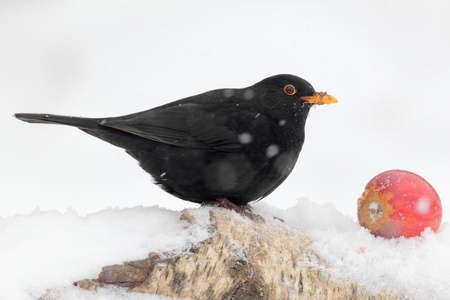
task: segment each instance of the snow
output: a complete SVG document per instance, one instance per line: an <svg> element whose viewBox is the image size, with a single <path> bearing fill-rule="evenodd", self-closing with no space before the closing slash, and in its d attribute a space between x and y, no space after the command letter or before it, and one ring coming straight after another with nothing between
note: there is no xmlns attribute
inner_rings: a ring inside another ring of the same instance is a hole
<svg viewBox="0 0 450 300"><path fill-rule="evenodd" d="M253 139L252 134L244 132L246 133L242 133L238 135L238 141L243 144L249 144L252 140Z"/></svg>
<svg viewBox="0 0 450 300"><path fill-rule="evenodd" d="M254 97L255 93L253 90L249 89L245 91L243 96L244 96L245 99L248 100L252 99Z"/></svg>
<svg viewBox="0 0 450 300"><path fill-rule="evenodd" d="M273 145L269 145L266 150L266 156L267 158L271 158L275 156L279 153L279 146L275 144L271 144Z"/></svg>
<svg viewBox="0 0 450 300"><path fill-rule="evenodd" d="M205 239L212 235L206 230L209 223L209 213L206 209L194 210L190 213L199 220L198 224L186 227L183 222L178 221L180 212L154 207L136 207L124 209L108 209L82 217L71 210L64 213L36 210L28 215L20 215L0 219L0 271L0 281L2 285L0 299L36 299L45 294L48 288L65 288L71 286L77 280L97 278L103 266L115 264L125 261L144 259L151 251L182 253L187 247ZM116 294L111 291L105 291L103 296L94 299L107 299L108 294ZM73 290L75 294L80 292Z"/></svg>
<svg viewBox="0 0 450 300"><path fill-rule="evenodd" d="M431 207L431 202L429 198L425 197L422 197L418 199L416 207L416 211L421 214L426 214L430 211Z"/></svg>
<svg viewBox="0 0 450 300"><path fill-rule="evenodd" d="M174 299L171 297L167 297L156 295L148 295L140 293L127 293L126 289L117 287L108 287L100 289L99 290L98 294L88 293L79 289L75 287L66 287L68 288L57 290L53 290L46 294L50 299L71 299L76 300L80 299L87 300L109 300L113 299L122 300L165 300ZM188 299L186 298L179 298L182 299Z"/></svg>
<svg viewBox="0 0 450 300"><path fill-rule="evenodd" d="M93 117L118 116L143 110L213 89L246 87L274 74L289 73L304 77L319 91L326 91L338 99L338 104L313 107L307 120L305 142L296 167L280 187L256 206L262 210L265 205L295 226L308 229L315 241L314 245L330 263L330 272L346 280L355 280L367 286L429 292L432 296L449 294L445 271L450 269L445 253L449 253L450 186L448 182L450 152L448 84L450 80L450 19L447 15L450 5L447 0L421 1L320 0L316 1L218 1L100 0L70 0L56 1L0 1L0 97L2 101L0 128L2 143L0 150L0 270L1 281L8 284L0 298L17 299L38 296L47 287L69 286L73 280L97 275L102 265L141 256L155 249L182 249L187 237L178 232L177 210L198 206L172 197L151 183L150 179L124 151L70 127L26 124L13 118L15 112L36 112ZM444 224L438 234L426 233L421 239L387 240L372 237L355 223L356 203L368 181L379 173L392 169L404 169L421 175L436 189L442 201ZM97 295L105 299L121 290L105 289ZM72 293L74 299L81 292L74 288L66 288L58 293ZM296 203L297 197L307 197L313 201ZM227 90L230 98L235 90ZM58 265L63 260L67 266Z"/></svg>
<svg viewBox="0 0 450 300"><path fill-rule="evenodd" d="M285 221L289 225L305 229L312 242L311 246L321 258L325 260L329 267L321 270L326 274L330 274L334 280L348 284L355 283L371 292L383 290L392 292L401 297L413 299L448 299L450 292L450 279L447 274L450 269L450 223L444 222L437 234L427 229L420 237L412 238L385 239L380 237L375 237L353 220L339 212L332 204L321 205L303 198L298 200L295 207L284 210L278 210L264 203L258 203L253 211L265 215L275 215ZM311 267L318 267L313 261Z"/></svg>
<svg viewBox="0 0 450 300"><path fill-rule="evenodd" d="M230 89L225 89L223 93L224 97L228 98L233 96L234 94L234 90Z"/></svg>
<svg viewBox="0 0 450 300"><path fill-rule="evenodd" d="M111 287L103 288L96 294L73 287L72 283L78 280L97 278L103 266L115 264L125 261L144 259L150 252L182 253L191 246L211 236L207 229L210 221L208 208L202 207L189 210L196 219L198 224L189 226L178 220L180 212L157 207L137 207L125 209L107 209L82 217L72 210L63 213L37 210L28 215L19 215L0 219L0 269L9 271L0 273L1 290L0 299L36 299L47 293L57 299L165 299L135 293L127 294L125 289ZM331 204L318 204L301 197L293 208L279 209L263 202L253 204L254 212L266 217L277 216L288 225L304 229L312 241L311 246L327 263L330 267L319 269L335 280L347 283L355 283L372 292L383 290L390 291L402 297L414 296L418 299L446 299L450 292L450 279L447 274L450 267L450 226L445 222L437 234L426 230L420 238L402 238L389 240L373 236L356 222L341 213ZM243 260L247 260L240 244L231 241L236 252ZM319 267L312 261L310 267ZM236 218L243 218L233 213Z"/></svg>

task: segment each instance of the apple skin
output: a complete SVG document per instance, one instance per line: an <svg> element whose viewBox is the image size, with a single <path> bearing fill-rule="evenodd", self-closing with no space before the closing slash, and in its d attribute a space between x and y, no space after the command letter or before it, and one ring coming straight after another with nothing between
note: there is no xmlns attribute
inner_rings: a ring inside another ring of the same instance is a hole
<svg viewBox="0 0 450 300"><path fill-rule="evenodd" d="M392 170L381 173L376 176L367 184L363 193L358 200L358 220L360 225L370 230L373 235L388 238L420 236L424 229L428 227L435 232L439 229L442 219L442 207L440 199L437 193L431 185L424 179L418 175L409 171L397 170Z"/></svg>

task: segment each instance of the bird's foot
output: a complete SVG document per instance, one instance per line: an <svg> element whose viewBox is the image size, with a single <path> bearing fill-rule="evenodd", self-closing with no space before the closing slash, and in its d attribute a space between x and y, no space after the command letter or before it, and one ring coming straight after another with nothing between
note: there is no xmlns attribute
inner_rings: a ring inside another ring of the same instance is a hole
<svg viewBox="0 0 450 300"><path fill-rule="evenodd" d="M250 206L246 204L247 205L237 205L232 202L226 197L220 197L213 201L207 201L202 203L202 205L206 205L218 207L224 207L224 208L232 210L241 215L248 217L253 220L263 221L262 217L253 213Z"/></svg>

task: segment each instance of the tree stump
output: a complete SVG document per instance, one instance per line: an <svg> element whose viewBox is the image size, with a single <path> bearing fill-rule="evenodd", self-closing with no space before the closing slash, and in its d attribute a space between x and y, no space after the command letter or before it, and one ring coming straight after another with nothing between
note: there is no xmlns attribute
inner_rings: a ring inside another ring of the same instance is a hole
<svg viewBox="0 0 450 300"><path fill-rule="evenodd" d="M144 260L127 262L123 264L104 267L97 279L79 281L74 284L82 288L95 291L98 286L113 285L127 287L132 291L183 298L202 299L349 299L397 299L383 292L376 295L370 294L354 285L342 285L331 280L326 274L322 274L321 269L326 269L325 263L309 247L310 241L301 229L288 226L280 220L257 217L249 218L222 208L212 208L210 213L212 237L202 242L200 246L190 249L188 253L176 256L162 253L152 253ZM191 225L197 222L187 209L181 215L180 219Z"/></svg>

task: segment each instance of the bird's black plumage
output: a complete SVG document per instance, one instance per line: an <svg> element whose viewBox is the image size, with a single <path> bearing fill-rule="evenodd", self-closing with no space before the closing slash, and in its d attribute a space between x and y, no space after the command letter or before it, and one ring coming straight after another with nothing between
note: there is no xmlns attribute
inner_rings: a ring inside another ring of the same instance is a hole
<svg viewBox="0 0 450 300"><path fill-rule="evenodd" d="M125 116L109 118L83 118L42 114L15 114L17 118L32 123L50 123L74 126L90 134L114 145L123 148L133 157L138 160L142 168L153 176L154 180L168 192L184 200L200 203L221 198L226 198L236 204L241 205L267 196L283 182L291 172L296 162L304 141L304 127L309 110L313 104L323 102L309 99L318 95L307 81L292 75L277 75L265 79L250 87L239 89L219 89L183 99L145 111Z"/></svg>

